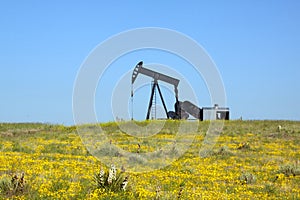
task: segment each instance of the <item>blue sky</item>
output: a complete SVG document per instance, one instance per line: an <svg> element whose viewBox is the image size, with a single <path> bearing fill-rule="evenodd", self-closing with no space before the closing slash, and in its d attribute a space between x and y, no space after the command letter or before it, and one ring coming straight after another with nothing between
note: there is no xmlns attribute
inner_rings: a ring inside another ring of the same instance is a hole
<svg viewBox="0 0 300 200"><path fill-rule="evenodd" d="M199 43L207 52L217 65L223 80L227 96L227 105L231 110L231 118L258 119L279 119L300 120L300 110L300 86L299 82L300 68L300 61L299 57L300 49L300 1L279 1L178 1L21 1L15 1L0 1L0 70L0 122L43 122L63 124L73 124L72 105L72 96L75 79L79 69L84 60L97 45L113 35L131 29L145 27L158 27L172 29L187 35ZM108 84L107 91L111 88L109 78L115 79L132 69L138 61L143 60L148 63L155 63L172 64L176 70L180 70L172 56L156 56L150 52L144 51L128 57L121 63L122 57L115 63L124 64L121 72L115 67L100 84ZM98 90L95 99L102 102L96 106L99 121L113 121L109 108L108 101ZM143 118L148 103L149 91L147 87L138 95L147 97L147 101L137 101L136 106L141 113L137 118ZM206 91L202 87L202 91L197 91L202 106L210 106Z"/></svg>

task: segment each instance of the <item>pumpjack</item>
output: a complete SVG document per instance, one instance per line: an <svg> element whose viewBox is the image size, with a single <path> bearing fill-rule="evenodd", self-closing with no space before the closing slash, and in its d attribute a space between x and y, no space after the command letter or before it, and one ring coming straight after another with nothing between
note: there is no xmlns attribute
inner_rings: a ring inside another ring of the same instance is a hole
<svg viewBox="0 0 300 200"><path fill-rule="evenodd" d="M155 90L157 87L164 109L164 110L168 119L187 119L191 114L195 118L203 121L203 110L211 110L217 107L218 111L216 114L216 119L222 119L229 120L229 108L218 108L217 105L213 108L200 108L189 101L185 101L183 102L179 101L178 96L178 87L180 80L166 75L143 67L143 61L140 61L135 67L132 74L132 79L131 84L133 85L135 81L139 74L142 74L149 77L153 78L153 82L151 92L146 118L146 120L149 120L152 106L153 98L154 98ZM165 82L174 86L175 100L175 106L174 104L175 111L168 111L161 91L158 82L159 81ZM131 91L131 97L133 97L133 91Z"/></svg>

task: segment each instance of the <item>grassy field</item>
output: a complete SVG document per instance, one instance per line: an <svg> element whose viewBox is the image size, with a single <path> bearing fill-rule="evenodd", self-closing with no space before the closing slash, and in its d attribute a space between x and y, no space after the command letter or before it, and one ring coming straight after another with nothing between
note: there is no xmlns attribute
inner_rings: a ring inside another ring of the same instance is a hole
<svg viewBox="0 0 300 200"><path fill-rule="evenodd" d="M119 163L113 160L111 164L116 165L116 171L107 166L107 158L111 156L122 158L125 154L117 150L99 148L98 159L91 155L77 133L76 128L57 125L31 123L17 124L0 123L0 199L159 199L300 199L300 122L284 121L227 121L212 150L204 157L199 156L199 151L203 144L209 122L201 122L198 129L191 134L192 142L183 155L179 155L180 149L173 148L172 144L176 141L176 134L180 121L167 121L163 128L158 134L147 137L139 137L129 136L120 131L116 123L100 124L107 136L110 145L118 146L126 152L131 152L137 155L129 158L132 163L136 163L147 168L148 164L138 156L144 153L154 152L166 145L171 145L169 150L155 155L153 159L153 166L160 166L154 161L170 158L170 165L141 173L135 173L130 166L122 166L126 169L120 169ZM138 122L143 126L150 122ZM101 155L106 161L101 162ZM115 177L109 177L114 172ZM128 183L125 189L124 182Z"/></svg>

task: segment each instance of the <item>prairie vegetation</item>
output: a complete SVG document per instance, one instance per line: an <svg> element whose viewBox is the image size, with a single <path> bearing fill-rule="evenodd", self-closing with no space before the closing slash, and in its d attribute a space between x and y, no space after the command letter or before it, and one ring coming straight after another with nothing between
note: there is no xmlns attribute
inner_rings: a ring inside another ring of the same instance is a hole
<svg viewBox="0 0 300 200"><path fill-rule="evenodd" d="M155 154L155 158L173 157L174 161L170 165L141 173L136 173L127 166L119 166L117 162L107 166L101 160L101 156L106 157L114 156L119 157L124 156L118 149L102 148L100 160L91 155L77 133L76 127L71 126L31 123L18 124L6 123L0 124L0 199L146 199L286 199L300 199L300 122L286 121L226 121L224 127L212 149L204 158L198 155L204 140L209 122L204 122L199 123L199 128L188 137L192 137L192 142L181 156L180 149L172 148L168 151ZM136 137L128 135L120 131L116 123L109 123L101 124L102 128L106 133L110 143L127 152L131 152L135 154L129 160L142 166L145 162L138 155L149 152L153 152L169 144L173 144L178 127L178 121L167 121L162 130L157 134L145 137ZM150 122L137 122L143 127Z"/></svg>

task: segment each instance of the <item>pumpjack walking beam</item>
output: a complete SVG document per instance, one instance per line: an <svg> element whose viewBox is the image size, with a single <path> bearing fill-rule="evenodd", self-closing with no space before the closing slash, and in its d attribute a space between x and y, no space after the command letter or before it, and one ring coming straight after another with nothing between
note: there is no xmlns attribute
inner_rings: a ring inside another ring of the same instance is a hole
<svg viewBox="0 0 300 200"><path fill-rule="evenodd" d="M147 115L146 119L150 119L149 118L151 107L151 105L154 93L155 87L157 87L166 113L168 118L169 118L167 109L163 99L161 91L158 84L158 81L162 81L170 84L174 86L175 97L176 99L176 104L179 104L178 95L178 85L180 80L151 70L143 67L143 61L140 61L136 66L134 70L133 69L132 80L132 84L134 83L139 73L153 78L154 79L154 83L152 89ZM133 96L133 92L132 91L131 96ZM180 113L176 113L178 114L179 117L180 115ZM180 108L178 111L180 112Z"/></svg>

